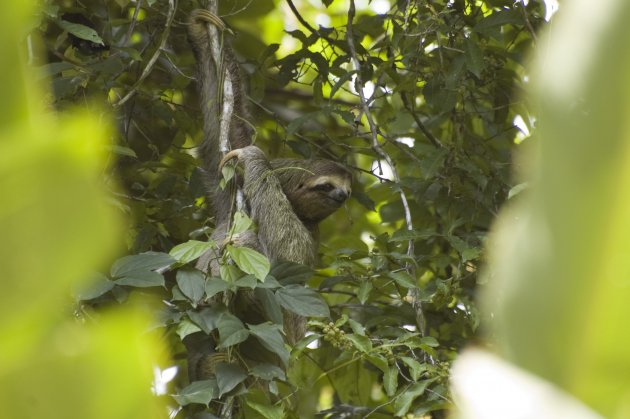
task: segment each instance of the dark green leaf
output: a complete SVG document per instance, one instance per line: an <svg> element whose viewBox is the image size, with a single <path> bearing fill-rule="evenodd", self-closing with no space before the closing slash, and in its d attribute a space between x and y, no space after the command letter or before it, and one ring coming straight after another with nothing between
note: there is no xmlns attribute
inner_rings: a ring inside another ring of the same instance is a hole
<svg viewBox="0 0 630 419"><path fill-rule="evenodd" d="M329 317L330 313L327 304L318 293L310 289L304 287L293 285L277 290L275 295L281 305L286 309L290 311L303 316L324 317Z"/></svg>
<svg viewBox="0 0 630 419"><path fill-rule="evenodd" d="M77 300L84 301L92 300L101 296L109 291L114 287L115 283L111 281L103 274L97 273L89 280L88 284L84 285L76 292L76 296Z"/></svg>
<svg viewBox="0 0 630 419"><path fill-rule="evenodd" d="M237 365L224 363L219 363L216 367L216 376L219 393L219 398L233 389L247 378L247 374Z"/></svg>
<svg viewBox="0 0 630 419"><path fill-rule="evenodd" d="M179 391L177 395L173 395L173 397L182 407L192 403L207 405L216 397L219 395L219 390L216 379L208 379L210 380L198 381L193 382Z"/></svg>
<svg viewBox="0 0 630 419"><path fill-rule="evenodd" d="M180 269L177 273L176 277L176 281L181 292L192 301L193 304L197 304L203 298L205 290L205 276L201 271L195 270L184 270Z"/></svg>
<svg viewBox="0 0 630 419"><path fill-rule="evenodd" d="M140 288L165 286L164 276L156 272L150 271L131 271L133 272L128 272L122 277L114 281L117 285L126 286L136 287Z"/></svg>
<svg viewBox="0 0 630 419"><path fill-rule="evenodd" d="M266 289L257 288L255 291L256 298L261 304L266 318L276 324L283 325L283 315L282 310L276 297L272 290Z"/></svg>
<svg viewBox="0 0 630 419"><path fill-rule="evenodd" d="M222 279L213 277L208 279L205 285L205 293L207 298L209 299L213 297L220 292L224 292L229 289L229 284Z"/></svg>
<svg viewBox="0 0 630 419"><path fill-rule="evenodd" d="M354 69L353 71L347 72L340 77L339 78L331 89L330 98L333 98L336 92L346 83L350 81L357 72Z"/></svg>
<svg viewBox="0 0 630 419"><path fill-rule="evenodd" d="M111 268L111 277L120 277L125 276L131 272L141 271L144 270L149 271L167 268L172 265L175 261L171 256L165 253L155 252L147 252L136 255L126 256L116 261Z"/></svg>
<svg viewBox="0 0 630 419"><path fill-rule="evenodd" d="M274 264L270 272L270 275L277 279L282 285L299 284L303 284L313 276L314 272L312 268L304 265L292 262L285 262L287 261Z"/></svg>
<svg viewBox="0 0 630 419"><path fill-rule="evenodd" d="M469 71L473 73L476 77L481 78L481 73L484 67L484 61L482 53L480 48L478 42L468 38L465 43L465 53L466 65Z"/></svg>
<svg viewBox="0 0 630 419"><path fill-rule="evenodd" d="M219 348L226 348L242 342L246 340L249 334L249 332L244 326L240 319L230 313L224 312L219 318L216 324L219 332L220 340Z"/></svg>
<svg viewBox="0 0 630 419"><path fill-rule="evenodd" d="M269 364L259 364L250 369L250 374L254 376L265 380L270 381L274 379L278 379L283 381L286 380L286 376L284 370L279 367L275 365Z"/></svg>
<svg viewBox="0 0 630 419"><path fill-rule="evenodd" d="M482 19L481 21L474 26L474 30L478 32L483 32L493 28L507 24L524 24L523 18L521 14L518 10L502 10L500 11L496 11Z"/></svg>
<svg viewBox="0 0 630 419"><path fill-rule="evenodd" d="M218 327L219 320L225 312L225 308L221 307L207 307L198 312L194 311L188 311L187 313L190 319L197 325L207 334L208 334L212 331Z"/></svg>
<svg viewBox="0 0 630 419"><path fill-rule="evenodd" d="M263 323L258 325L248 325L251 334L252 334L259 340L264 347L268 349L279 357L286 367L288 364L289 353L285 346L281 331L282 329L278 324Z"/></svg>

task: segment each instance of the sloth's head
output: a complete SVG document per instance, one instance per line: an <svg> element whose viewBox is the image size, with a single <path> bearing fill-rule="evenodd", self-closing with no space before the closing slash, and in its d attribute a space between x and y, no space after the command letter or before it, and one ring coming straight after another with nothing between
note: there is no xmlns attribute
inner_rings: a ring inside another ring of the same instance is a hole
<svg viewBox="0 0 630 419"><path fill-rule="evenodd" d="M328 160L292 160L275 160L271 162L282 185L284 192L291 203L295 212L302 221L308 223L318 223L342 206L351 193L352 176L349 170L341 164Z"/></svg>

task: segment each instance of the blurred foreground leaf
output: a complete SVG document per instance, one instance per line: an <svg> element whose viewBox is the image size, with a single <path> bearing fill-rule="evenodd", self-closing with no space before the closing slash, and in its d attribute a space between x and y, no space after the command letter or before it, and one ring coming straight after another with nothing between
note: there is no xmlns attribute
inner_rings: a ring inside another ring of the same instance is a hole
<svg viewBox="0 0 630 419"><path fill-rule="evenodd" d="M630 109L630 52L625 44L630 35L630 4L620 0L607 0L594 7L593 2L579 1L564 5L556 25L546 41L551 49L541 52L535 97L540 105L540 160L535 161L530 192L502 214L496 230L489 274L496 288L486 301L486 308L493 316L502 355L509 360L559 385L609 417L626 418L630 413L630 356L627 349L630 344L627 321L630 316L630 130L627 120Z"/></svg>

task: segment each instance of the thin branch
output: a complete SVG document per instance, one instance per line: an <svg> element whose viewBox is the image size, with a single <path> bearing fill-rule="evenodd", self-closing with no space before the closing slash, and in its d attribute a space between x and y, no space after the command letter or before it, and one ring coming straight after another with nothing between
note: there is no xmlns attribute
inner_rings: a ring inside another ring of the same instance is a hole
<svg viewBox="0 0 630 419"><path fill-rule="evenodd" d="M403 92L401 92L401 98L404 106L409 112L416 123L416 124L421 131L426 137L435 147L440 148L444 148L444 146L426 127L415 112L413 102L409 101L407 95Z"/></svg>
<svg viewBox="0 0 630 419"><path fill-rule="evenodd" d="M521 3L521 10L527 27L532 37L533 43L534 41L534 47L537 42L537 36L533 27L527 14L525 2L526 1L522 0Z"/></svg>
<svg viewBox="0 0 630 419"><path fill-rule="evenodd" d="M310 25L301 15L295 6L292 0L287 0L287 2L292 12L300 23L305 27L312 33L319 35L319 32Z"/></svg>
<svg viewBox="0 0 630 419"><path fill-rule="evenodd" d="M113 104L114 108L120 107L127 102L130 98L134 96L140 86L151 72L167 42L176 9L176 0L168 0L169 7L167 17L161 39L158 47L149 61L138 79L129 92L119 101Z"/></svg>
<svg viewBox="0 0 630 419"><path fill-rule="evenodd" d="M128 43L132 35L142 6L142 1L144 0L137 0L134 12L129 28L121 45L125 47Z"/></svg>
<svg viewBox="0 0 630 419"><path fill-rule="evenodd" d="M365 85L361 75L361 66L357 55L353 37L353 20L355 16L355 4L354 0L350 0L350 6L348 12L348 18L346 34L349 50L354 67L357 72L356 76L357 90L359 95L361 108L368 122L371 134L373 150L390 166L394 181L399 187L399 192L404 211L407 230L413 230L413 225L411 212L406 194L400 184L400 179L393 161L380 145L378 138L378 130L371 113L367 100L363 91ZM420 332L423 337L426 333L426 322L425 317L419 296L419 289L414 286L409 292L416 315L416 320ZM409 240L408 243L407 255L411 257L414 255L414 245L413 240ZM406 263L406 270L415 277L413 265Z"/></svg>
<svg viewBox="0 0 630 419"><path fill-rule="evenodd" d="M331 44L336 43L330 38L326 35L313 28L301 15L295 6L292 0L286 0L292 12L299 22L307 29L312 33L323 39L327 40Z"/></svg>

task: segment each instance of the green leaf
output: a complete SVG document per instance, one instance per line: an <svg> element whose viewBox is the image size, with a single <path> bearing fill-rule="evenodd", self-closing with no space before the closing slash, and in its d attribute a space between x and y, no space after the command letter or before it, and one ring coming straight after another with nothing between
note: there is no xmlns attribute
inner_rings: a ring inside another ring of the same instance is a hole
<svg viewBox="0 0 630 419"><path fill-rule="evenodd" d="M433 380L426 380L421 382L420 382L413 385L408 389L402 393L399 397L395 399L394 404L395 416L402 416L406 415L410 408L414 400L418 397L423 394L427 387Z"/></svg>
<svg viewBox="0 0 630 419"><path fill-rule="evenodd" d="M220 340L219 348L226 348L242 342L246 340L249 334L249 332L244 326L240 319L230 313L224 312L219 318L216 324L219 332Z"/></svg>
<svg viewBox="0 0 630 419"><path fill-rule="evenodd" d="M221 292L224 292L229 289L229 284L225 281L220 278L210 277L205 284L205 293L207 298L209 299Z"/></svg>
<svg viewBox="0 0 630 419"><path fill-rule="evenodd" d="M87 40L104 46L104 43L95 30L84 25L70 22L62 20L57 20L56 22L60 28L68 32L81 39Z"/></svg>
<svg viewBox="0 0 630 419"><path fill-rule="evenodd" d="M371 352L373 348L372 343L368 337L360 335L353 334L349 334L345 337L351 341L354 347L361 352L366 353Z"/></svg>
<svg viewBox="0 0 630 419"><path fill-rule="evenodd" d="M118 260L112 265L111 272L111 277L122 277L132 272L145 270L148 271L169 268L175 261L171 256L165 253L155 252L147 252L135 255L126 256Z"/></svg>
<svg viewBox="0 0 630 419"><path fill-rule="evenodd" d="M288 365L289 353L285 346L281 331L282 329L278 324L264 323L257 325L253 325L247 324L250 331L261 343L265 347L278 356L286 367Z"/></svg>
<svg viewBox="0 0 630 419"><path fill-rule="evenodd" d="M365 327L360 323L352 319L348 319L348 323L353 331L356 335L364 336L366 335L365 331Z"/></svg>
<svg viewBox="0 0 630 419"><path fill-rule="evenodd" d="M259 364L250 369L250 374L254 376L265 380L270 381L274 379L278 379L284 381L286 380L286 376L284 370L277 366L272 364Z"/></svg>
<svg viewBox="0 0 630 419"><path fill-rule="evenodd" d="M76 293L75 299L82 301L86 301L94 299L99 297L111 290L114 287L115 283L111 281L104 275L98 272L88 283L80 288Z"/></svg>
<svg viewBox="0 0 630 419"><path fill-rule="evenodd" d="M346 83L350 81L357 72L356 70L352 70L354 71L347 72L340 77L332 88L330 94L330 98L333 98L336 92Z"/></svg>
<svg viewBox="0 0 630 419"><path fill-rule="evenodd" d="M216 376L219 393L219 397L221 397L225 394L233 389L247 378L247 374L237 365L224 363L219 363L216 367Z"/></svg>
<svg viewBox="0 0 630 419"><path fill-rule="evenodd" d="M371 353L365 355L365 359L367 360L384 373L389 369L389 366L386 357L385 359L382 355Z"/></svg>
<svg viewBox="0 0 630 419"><path fill-rule="evenodd" d="M189 318L207 334L217 328L220 319L222 315L226 312L224 307L207 307L198 312L191 310L187 311Z"/></svg>
<svg viewBox="0 0 630 419"><path fill-rule="evenodd" d="M279 304L278 300L273 291L266 289L257 288L255 291L256 298L261 304L266 318L276 324L283 325L283 315L282 310Z"/></svg>
<svg viewBox="0 0 630 419"><path fill-rule="evenodd" d="M219 390L216 379L208 379L210 380L197 381L193 382L187 386L180 390L178 394L171 396L176 400L179 405L184 406L195 403L196 404L200 404L207 405L219 394Z"/></svg>
<svg viewBox="0 0 630 419"><path fill-rule="evenodd" d="M252 249L245 247L236 247L228 245L227 250L236 264L243 272L254 275L258 280L263 281L270 271L270 262L264 255Z"/></svg>
<svg viewBox="0 0 630 419"><path fill-rule="evenodd" d="M137 156L134 150L128 147L126 147L118 145L113 145L108 147L109 150L115 154L124 156L137 158Z"/></svg>
<svg viewBox="0 0 630 419"><path fill-rule="evenodd" d="M369 295L373 288L373 283L369 280L365 280L361 282L357 292L357 296L361 304L365 304L367 301L369 297Z"/></svg>
<svg viewBox="0 0 630 419"><path fill-rule="evenodd" d="M274 263L269 275L271 275L284 285L295 284L303 284L311 278L314 273L313 269L307 266L293 262L283 261L283 262Z"/></svg>
<svg viewBox="0 0 630 419"><path fill-rule="evenodd" d="M436 338L435 338L431 336L425 336L427 337L423 337L420 339L421 343L427 346L432 347L438 347L440 346L439 343Z"/></svg>
<svg viewBox="0 0 630 419"><path fill-rule="evenodd" d="M395 394L398 386L398 369L394 366L389 367L383 375L383 385L387 395L391 397Z"/></svg>
<svg viewBox="0 0 630 419"><path fill-rule="evenodd" d="M156 272L150 271L133 271L128 273L124 276L114 281L116 285L136 287L139 288L165 286L165 281L163 275Z"/></svg>
<svg viewBox="0 0 630 419"><path fill-rule="evenodd" d="M392 272L387 275L391 278L400 286L407 289L411 289L417 287L416 281L411 276L408 272L404 271L398 272Z"/></svg>
<svg viewBox="0 0 630 419"><path fill-rule="evenodd" d="M481 73L484 67L484 59L481 50L477 41L470 38L467 38L465 42L465 55L466 65L469 71L474 74L477 78L481 78Z"/></svg>
<svg viewBox="0 0 630 419"><path fill-rule="evenodd" d="M219 266L221 279L228 283L228 285L233 284L237 280L243 275L242 271L236 266L231 264L222 264Z"/></svg>
<svg viewBox="0 0 630 419"><path fill-rule="evenodd" d="M522 25L524 23L522 15L516 10L503 10L499 11L496 11L488 16L487 16L474 26L474 30L478 32L484 32L506 24L518 24Z"/></svg>
<svg viewBox="0 0 630 419"><path fill-rule="evenodd" d="M427 370L426 365L423 365L415 359L408 357L401 357L400 360L404 362L409 368L410 373L412 380L416 381L420 378L421 374Z"/></svg>
<svg viewBox="0 0 630 419"><path fill-rule="evenodd" d="M185 319L180 321L177 327L176 332L182 341L186 336L202 331L196 324L195 324Z"/></svg>
<svg viewBox="0 0 630 419"><path fill-rule="evenodd" d="M236 287L241 288L249 288L253 289L256 288L259 283L256 277L255 276L250 274L251 275L247 275L243 276L235 281L233 285Z"/></svg>
<svg viewBox="0 0 630 419"><path fill-rule="evenodd" d="M212 248L216 248L216 245L212 240L205 242L194 240L189 241L178 245L172 248L169 254L181 264L186 264L196 259L208 250Z"/></svg>
<svg viewBox="0 0 630 419"><path fill-rule="evenodd" d="M245 213L241 211L236 211L233 218L233 223L231 229L232 234L237 234L242 233L250 229L253 223L253 222Z"/></svg>
<svg viewBox="0 0 630 419"><path fill-rule="evenodd" d="M246 400L247 405L260 414L262 418L269 419L281 419L285 417L284 409L283 409L282 405L274 406L263 404L252 402L254 401Z"/></svg>
<svg viewBox="0 0 630 419"><path fill-rule="evenodd" d="M176 281L181 292L192 301L195 306L204 297L205 289L205 276L200 270L180 270L177 272Z"/></svg>
<svg viewBox="0 0 630 419"><path fill-rule="evenodd" d="M330 317L329 309L326 303L318 293L308 288L296 285L292 285L277 290L275 294L278 301L282 307L292 312L303 316L322 317Z"/></svg>
<svg viewBox="0 0 630 419"><path fill-rule="evenodd" d="M481 249L480 249L476 247L470 247L472 248L468 248L462 252L461 257L462 255L462 261L465 262L472 260L478 259L479 257L482 253Z"/></svg>

